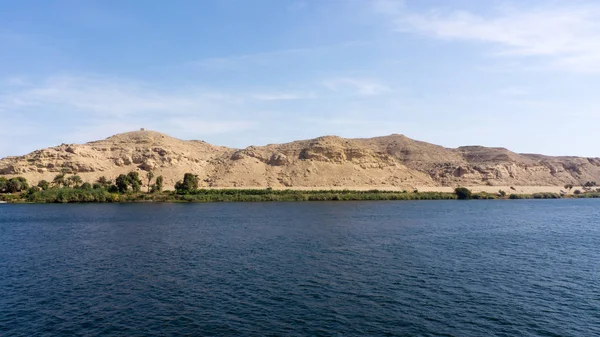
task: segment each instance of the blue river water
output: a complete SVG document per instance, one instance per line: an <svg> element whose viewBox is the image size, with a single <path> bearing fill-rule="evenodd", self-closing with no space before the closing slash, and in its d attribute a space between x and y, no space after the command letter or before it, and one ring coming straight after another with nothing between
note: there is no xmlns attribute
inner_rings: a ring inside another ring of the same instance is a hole
<svg viewBox="0 0 600 337"><path fill-rule="evenodd" d="M492 200L488 201L453 201L153 204L6 205L0 205L0 336L468 336L600 336L600 200Z"/></svg>

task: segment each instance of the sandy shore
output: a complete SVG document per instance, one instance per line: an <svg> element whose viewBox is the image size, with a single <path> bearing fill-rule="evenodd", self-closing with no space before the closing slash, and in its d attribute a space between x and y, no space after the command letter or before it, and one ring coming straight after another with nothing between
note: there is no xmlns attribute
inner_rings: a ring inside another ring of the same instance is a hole
<svg viewBox="0 0 600 337"><path fill-rule="evenodd" d="M474 192L478 192L497 193L501 190L506 192L508 194L514 193L521 194L526 194L541 193L545 192L554 193L568 192L564 187L556 186L488 186L464 186ZM455 188L449 187L419 187L419 191L453 192ZM582 189L579 187L571 189L571 192L577 189Z"/></svg>
<svg viewBox="0 0 600 337"><path fill-rule="evenodd" d="M463 186L474 192L498 193L500 190L504 191L508 194L514 193L519 194L528 194L548 192L549 193L555 193L568 192L564 187L558 186L495 186L479 185L477 186ZM413 191L413 187L408 187L386 186L330 186L308 187L295 186L291 187L273 187L274 190L287 190L285 189L306 191L315 190L347 190L364 191L371 190L394 191ZM455 187L425 186L415 186L416 190L423 192L453 192ZM213 187L208 189L262 189L266 187ZM582 187L574 187L571 191L571 193L577 189L583 190ZM203 189L208 187L199 187Z"/></svg>

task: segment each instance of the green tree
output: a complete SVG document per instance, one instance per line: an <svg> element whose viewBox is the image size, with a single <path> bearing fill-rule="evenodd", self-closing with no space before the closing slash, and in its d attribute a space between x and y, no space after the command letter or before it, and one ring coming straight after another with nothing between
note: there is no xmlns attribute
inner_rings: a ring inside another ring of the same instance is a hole
<svg viewBox="0 0 600 337"><path fill-rule="evenodd" d="M116 179L115 181L115 185L119 193L125 193L128 189L129 185L129 181L128 176L124 174L120 174Z"/></svg>
<svg viewBox="0 0 600 337"><path fill-rule="evenodd" d="M596 182L594 181L589 181L587 182L582 186L584 190L588 191L592 189L592 187L596 186Z"/></svg>
<svg viewBox="0 0 600 337"><path fill-rule="evenodd" d="M27 178L21 177L17 177L12 179L16 179L18 180L23 184L24 188L25 189L29 188L29 185L26 179Z"/></svg>
<svg viewBox="0 0 600 337"><path fill-rule="evenodd" d="M45 180L42 180L38 182L37 187L41 188L43 190L48 190L50 186L50 184L49 182Z"/></svg>
<svg viewBox="0 0 600 337"><path fill-rule="evenodd" d="M69 184L70 185L71 185L75 188L79 187L79 185L83 182L80 176L76 175L74 175L68 178Z"/></svg>
<svg viewBox="0 0 600 337"><path fill-rule="evenodd" d="M156 178L155 183L152 187L152 192L161 192L163 188L163 180L164 180L162 175L161 175Z"/></svg>
<svg viewBox="0 0 600 337"><path fill-rule="evenodd" d="M0 193L5 193L7 189L8 179L4 177L0 177Z"/></svg>
<svg viewBox="0 0 600 337"><path fill-rule="evenodd" d="M6 191L9 193L15 193L21 190L22 188L21 183L17 180L9 179L6 186Z"/></svg>
<svg viewBox="0 0 600 337"><path fill-rule="evenodd" d="M468 189L463 187L459 187L455 189L455 194L456 194L458 199L461 200L467 200L472 199L472 192Z"/></svg>
<svg viewBox="0 0 600 337"><path fill-rule="evenodd" d="M133 192L139 192L141 188L142 184L142 182L139 176L139 173L135 171L130 171L127 176L129 183L132 188Z"/></svg>
<svg viewBox="0 0 600 337"><path fill-rule="evenodd" d="M155 174L151 171L150 170L147 174L148 184L148 193L150 193L151 183L152 178L153 180L154 175Z"/></svg>
<svg viewBox="0 0 600 337"><path fill-rule="evenodd" d="M54 177L54 178L52 182L55 187L62 186L66 186L66 181L64 172L59 174Z"/></svg>
<svg viewBox="0 0 600 337"><path fill-rule="evenodd" d="M175 188L178 193L183 194L188 193L194 191L198 188L198 183L199 181L198 176L191 173L185 173L183 181L179 181L175 184Z"/></svg>
<svg viewBox="0 0 600 337"><path fill-rule="evenodd" d="M20 192L29 188L27 181L24 177L16 177L9 180L8 181L6 186L7 192L12 193Z"/></svg>
<svg viewBox="0 0 600 337"><path fill-rule="evenodd" d="M81 189L86 190L90 190L92 189L92 185L88 182L83 183L80 187Z"/></svg>
<svg viewBox="0 0 600 337"><path fill-rule="evenodd" d="M105 187L110 186L112 183L112 181L108 179L104 176L100 176L96 181L100 186Z"/></svg>
<svg viewBox="0 0 600 337"><path fill-rule="evenodd" d="M26 193L28 197L34 194L39 191L39 188L38 187L34 187L32 186L27 189Z"/></svg>

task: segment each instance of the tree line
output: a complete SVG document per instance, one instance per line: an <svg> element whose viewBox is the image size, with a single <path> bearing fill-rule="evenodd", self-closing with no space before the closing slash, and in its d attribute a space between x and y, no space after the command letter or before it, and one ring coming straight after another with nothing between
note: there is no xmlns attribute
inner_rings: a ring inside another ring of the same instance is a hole
<svg viewBox="0 0 600 337"><path fill-rule="evenodd" d="M26 191L32 193L39 191L46 191L52 189L68 189L91 190L102 189L112 193L141 192L142 182L138 171L132 171L127 174L120 174L114 181L104 176L99 177L94 183L84 182L79 175L68 175L64 173L57 174L52 181L40 180L36 186L30 186L26 178L22 177L16 177L9 179L5 177L0 177L0 193L17 193ZM164 179L162 175L157 176L153 184L152 182L155 176L153 172L147 172L146 177L148 187L147 193L162 192L164 185Z"/></svg>
<svg viewBox="0 0 600 337"><path fill-rule="evenodd" d="M92 183L86 182L77 174L69 175L65 172L58 173L52 181L40 180L36 186L30 186L25 177L16 177L9 179L0 176L0 200L24 201L41 203L92 202L172 201L179 202L253 201L269 201L366 200L418 200L469 199L524 199L533 198L537 199L560 198L565 196L554 193L538 193L530 195L512 194L508 197L506 192L500 190L496 193L472 193L468 188L460 187L449 193L435 192L380 191L376 190L363 191L341 190L315 190L309 191L261 189L207 189L199 188L199 176L192 173L185 173L182 179L176 182L174 192L162 193L165 179L160 175L156 177L153 172L147 172L144 179L148 189L142 192L143 182L139 172L133 171L126 174L121 174L113 180L101 176ZM576 190L573 197L600 197L600 189L595 193L591 192L592 187L597 186L595 182L588 182L583 185L585 193Z"/></svg>

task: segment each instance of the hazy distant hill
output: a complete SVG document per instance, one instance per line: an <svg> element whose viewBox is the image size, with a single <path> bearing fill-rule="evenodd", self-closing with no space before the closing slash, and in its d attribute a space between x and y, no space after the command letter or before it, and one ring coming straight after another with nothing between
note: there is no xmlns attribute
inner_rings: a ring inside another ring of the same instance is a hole
<svg viewBox="0 0 600 337"><path fill-rule="evenodd" d="M334 136L328 136L288 143L235 149L212 145L202 141L183 141L154 131L135 131L116 135L103 140L80 144L66 144L36 151L20 157L8 157L0 160L0 175L22 175L34 184L41 179L51 181L56 174L66 169L81 176L83 180L91 182L102 176L114 179L117 175L134 170L152 171L165 177L165 185L168 189L188 171L199 175L203 187L296 187L351 188L382 187L411 188L417 186L447 186L466 185L522 186L526 185L561 186L567 183L578 185L588 181L600 181L600 158L558 157L514 153L506 149L474 146L451 149L410 139L402 135L398 135L361 139L347 139Z"/></svg>

